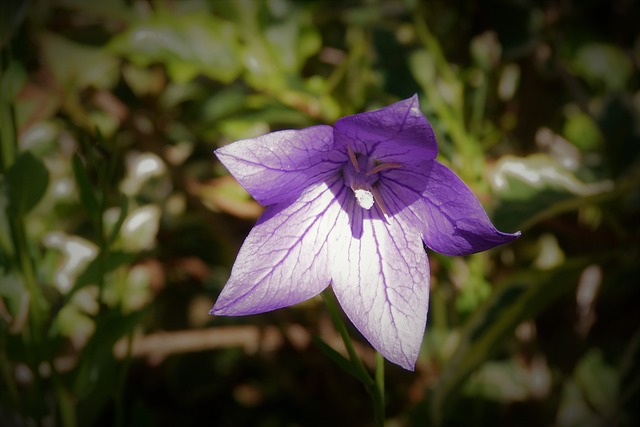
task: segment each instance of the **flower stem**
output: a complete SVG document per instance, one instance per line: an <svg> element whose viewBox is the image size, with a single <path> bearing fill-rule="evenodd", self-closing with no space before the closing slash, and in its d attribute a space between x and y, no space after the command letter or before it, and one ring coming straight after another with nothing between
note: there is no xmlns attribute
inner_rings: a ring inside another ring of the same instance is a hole
<svg viewBox="0 0 640 427"><path fill-rule="evenodd" d="M351 361L360 373L364 373L363 377L371 377L364 366L353 345L352 341L345 324L341 318L335 297L330 291L327 290L323 292L323 298L328 309L329 313L336 328L341 336Z"/></svg>
<svg viewBox="0 0 640 427"><path fill-rule="evenodd" d="M384 377L384 360L381 354L376 351L376 362L375 375L373 378L362 362L354 347L346 326L340 314L337 302L332 292L327 289L322 293L323 299L326 305L333 323L340 334L349 355L349 359L355 370L359 373L358 377L370 396L374 407L374 415L375 425L379 427L383 427L385 418Z"/></svg>
<svg viewBox="0 0 640 427"><path fill-rule="evenodd" d="M374 410L376 410L375 417L377 424L383 426L385 418L385 394L384 389L385 385L384 374L384 357L378 352L376 352L376 359L375 378L374 376L375 386L372 396L374 400Z"/></svg>

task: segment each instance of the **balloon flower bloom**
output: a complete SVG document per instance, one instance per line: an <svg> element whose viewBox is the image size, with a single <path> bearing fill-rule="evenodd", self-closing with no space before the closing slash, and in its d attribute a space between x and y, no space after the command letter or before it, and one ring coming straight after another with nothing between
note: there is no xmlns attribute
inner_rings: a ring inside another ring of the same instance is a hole
<svg viewBox="0 0 640 427"><path fill-rule="evenodd" d="M317 295L330 285L346 315L365 338L388 360L408 370L413 370L419 354L427 319L430 273L426 248L447 255L465 255L489 249L516 239L520 235L500 232L493 225L479 201L465 184L449 169L435 160L439 149L432 128L420 110L418 98L414 96L379 110L340 118L333 126L320 125L298 130L283 130L233 143L216 150L215 154L240 184L266 209L242 245L228 280L210 314L233 316L261 313L296 304Z"/></svg>

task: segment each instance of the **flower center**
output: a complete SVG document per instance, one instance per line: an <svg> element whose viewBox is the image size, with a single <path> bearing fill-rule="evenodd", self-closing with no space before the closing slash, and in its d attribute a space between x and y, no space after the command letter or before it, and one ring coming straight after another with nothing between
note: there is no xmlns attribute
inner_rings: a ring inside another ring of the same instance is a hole
<svg viewBox="0 0 640 427"><path fill-rule="evenodd" d="M350 146L347 146L348 154L350 161L344 168L345 185L351 188L360 207L368 210L372 208L376 203L386 217L388 214L385 206L376 187L381 172L390 169L401 168L403 164L397 163L380 163L373 159L365 155L354 153Z"/></svg>

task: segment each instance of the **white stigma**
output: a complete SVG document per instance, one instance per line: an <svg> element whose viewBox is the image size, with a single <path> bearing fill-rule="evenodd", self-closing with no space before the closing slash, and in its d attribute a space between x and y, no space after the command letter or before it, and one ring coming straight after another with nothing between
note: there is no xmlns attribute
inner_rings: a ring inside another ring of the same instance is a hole
<svg viewBox="0 0 640 427"><path fill-rule="evenodd" d="M364 189L355 189L354 191L358 204L363 208L369 210L373 206L374 202L374 198L373 194L369 191Z"/></svg>

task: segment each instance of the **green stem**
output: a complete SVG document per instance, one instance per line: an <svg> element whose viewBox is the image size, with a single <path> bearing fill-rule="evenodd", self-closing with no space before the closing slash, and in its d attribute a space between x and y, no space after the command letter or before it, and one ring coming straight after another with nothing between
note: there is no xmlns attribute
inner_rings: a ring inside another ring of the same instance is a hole
<svg viewBox="0 0 640 427"><path fill-rule="evenodd" d="M355 349L352 341L345 324L341 317L335 297L331 291L328 289L322 293L323 299L333 322L341 336L349 356L351 362L361 375L359 377L367 380L362 382L366 390L372 399L374 410L374 415L375 425L379 427L383 427L385 419L384 377L384 358L376 351L376 364L375 377L372 378Z"/></svg>
<svg viewBox="0 0 640 427"><path fill-rule="evenodd" d="M619 182L613 190L607 192L603 192L591 195L582 195L561 201L555 203L532 216L526 221L521 224L520 230L524 231L528 230L545 219L552 218L564 213L574 211L584 206L600 204L615 200L624 195L631 189L627 186L628 181Z"/></svg>
<svg viewBox="0 0 640 427"><path fill-rule="evenodd" d="M482 149L476 137L467 130L461 102L448 103L440 96L437 79L421 81L424 92L435 111L439 120L443 123L445 128L462 159L460 163L465 166L459 172L465 182L481 183L484 166L484 158ZM435 61L437 75L448 85L455 86L459 81L445 57L439 42L429 29L428 25L420 13L416 13L414 19L415 28L418 38ZM481 116L473 120L481 120ZM480 93L481 97L485 95Z"/></svg>
<svg viewBox="0 0 640 427"><path fill-rule="evenodd" d="M0 351L0 372L2 376L2 380L6 386L8 392L10 404L14 407L19 408L21 401L17 386L15 382L12 367L6 351L7 347L5 344L7 340L7 332L5 328L0 328L0 342L3 343L2 348Z"/></svg>
<svg viewBox="0 0 640 427"><path fill-rule="evenodd" d="M485 107L487 101L488 87L488 76L483 69L480 72L482 77L478 87L476 87L473 93L471 114L469 126L471 133L478 135L482 130L482 121L484 117Z"/></svg>
<svg viewBox="0 0 640 427"><path fill-rule="evenodd" d="M16 135L15 114L11 101L6 93L0 92L0 158L1 162L0 167L0 171L7 171L14 161L16 154ZM4 77L5 69L9 67L11 55L10 48L8 45L6 49L0 52L0 82Z"/></svg>
<svg viewBox="0 0 640 427"><path fill-rule="evenodd" d="M30 297L30 324L32 337L38 345L42 342L43 324L43 316L47 309L45 300L41 290L37 283L34 263L30 255L27 238L24 215L9 216L9 225L13 242L13 251L11 251L14 255ZM5 93L0 93L0 139L2 164L0 170L7 172L14 162L18 146L15 116L13 102ZM4 77L5 68L9 66L11 59L10 45L0 55L0 77Z"/></svg>
<svg viewBox="0 0 640 427"><path fill-rule="evenodd" d="M439 72L448 83L455 83L457 79L450 67L448 62L446 59L438 41L430 31L426 22L419 12L414 15L414 23L417 35L419 39L431 54L435 60L436 65Z"/></svg>
<svg viewBox="0 0 640 427"><path fill-rule="evenodd" d="M363 374L363 378L370 378L370 374L365 367L357 353L353 345L352 341L345 324L342 319L338 309L337 302L333 294L328 289L323 292L323 298L335 327L340 334L350 358L351 361L359 372ZM366 388L370 386L370 384L365 384Z"/></svg>
<svg viewBox="0 0 640 427"><path fill-rule="evenodd" d="M132 346L134 333L132 329L127 336L127 351L120 370L119 375L118 383L116 387L116 394L114 397L116 409L116 419L115 426L125 426L125 407L124 402L125 394L124 392L126 384L127 375L132 359Z"/></svg>
<svg viewBox="0 0 640 427"><path fill-rule="evenodd" d="M14 244L14 252L16 256L18 265L21 271L24 282L30 297L30 316L31 324L39 332L33 331L36 335L40 335L43 324L43 314L46 310L46 306L43 295L40 288L37 283L35 269L29 253L24 219L21 215L10 219L10 223Z"/></svg>
<svg viewBox="0 0 640 427"><path fill-rule="evenodd" d="M49 305L41 288L38 283L36 266L37 262L32 255L26 229L26 220L24 212L19 212L8 219L12 244L13 248L10 252L14 257L29 297L29 309L28 328L22 331L22 336L29 355L29 362L36 378L35 386L41 393L46 385L40 373L40 367L43 362L49 365L51 372L51 381L55 396L59 405L61 421L65 427L75 427L76 421L72 398L66 390L56 370L49 342L46 338L47 318L49 310ZM13 101L6 93L0 93L0 171L7 171L14 164L18 149L18 136L15 112ZM11 63L12 56L10 45L0 55L0 79L4 77L5 68ZM3 353L1 362L3 374L8 367L10 363ZM15 385L12 381L6 380L7 386L11 395L15 394ZM3 239L3 247L10 241Z"/></svg>
<svg viewBox="0 0 640 427"><path fill-rule="evenodd" d="M385 385L384 374L384 357L378 352L376 352L376 366L374 380L375 378L375 387L373 391L374 407L374 416L377 426L384 426L385 414L385 394L384 389Z"/></svg>
<svg viewBox="0 0 640 427"><path fill-rule="evenodd" d="M58 404L60 420L61 425L65 427L76 427L78 423L76 414L74 398L73 396L65 386L61 378L54 365L53 360L50 360L51 378L53 387Z"/></svg>

